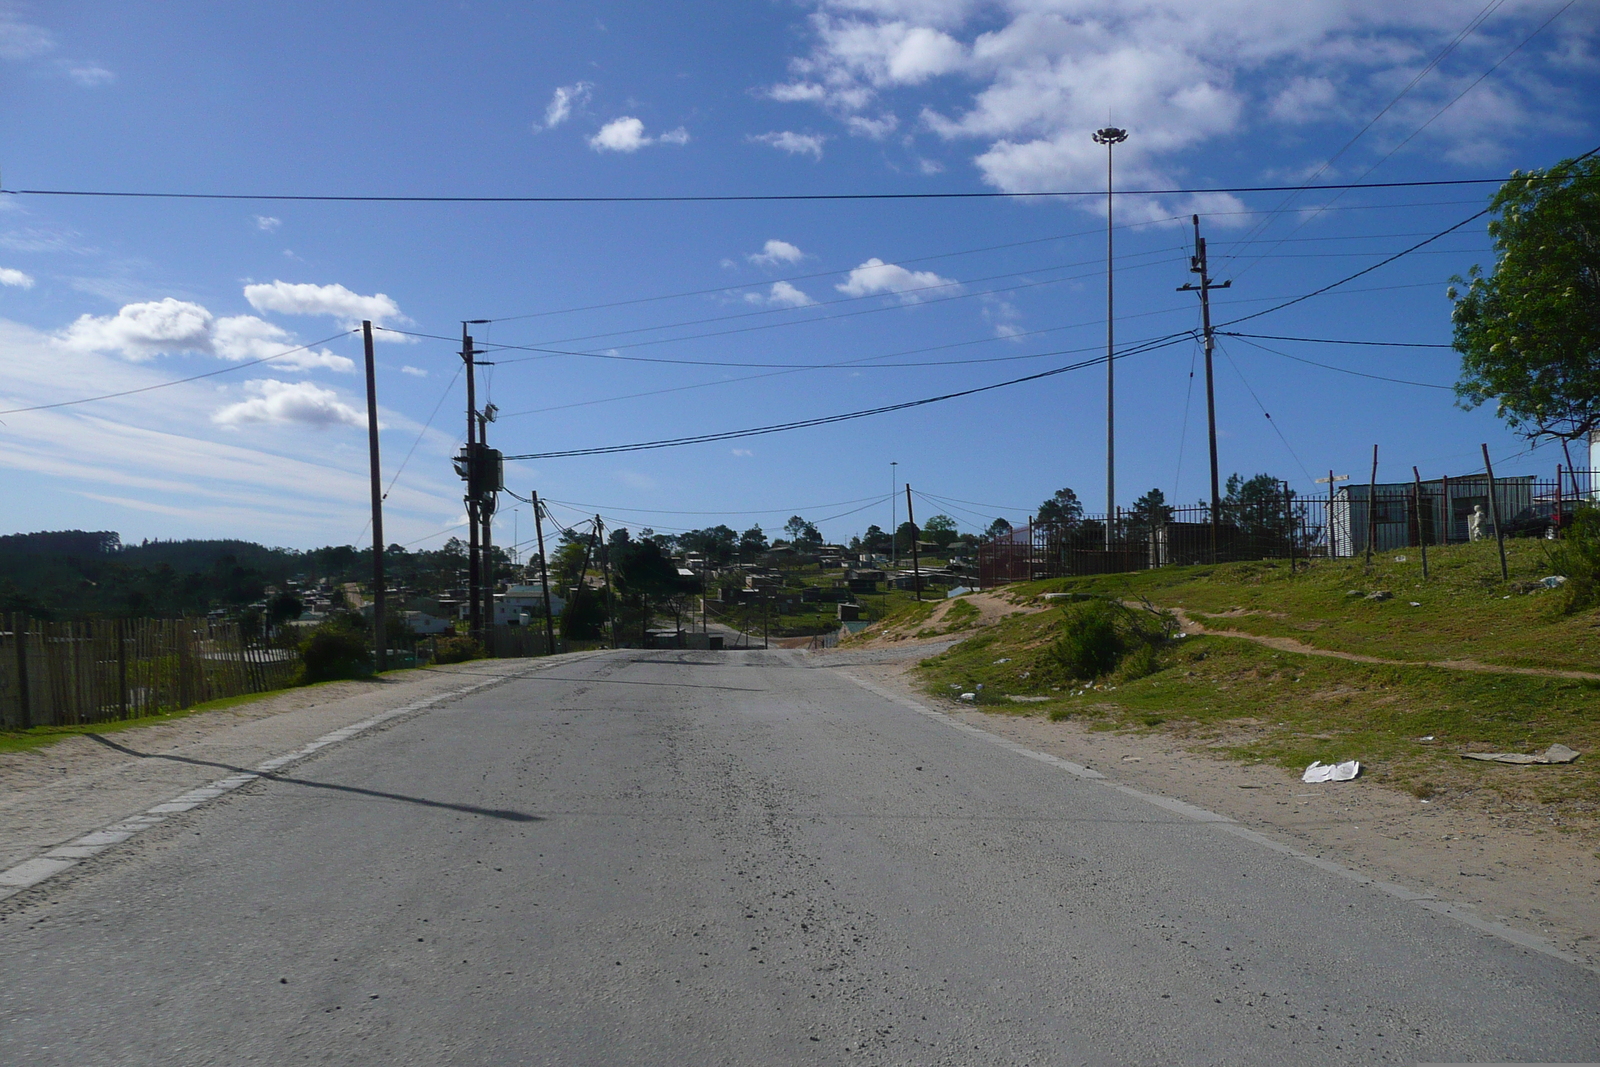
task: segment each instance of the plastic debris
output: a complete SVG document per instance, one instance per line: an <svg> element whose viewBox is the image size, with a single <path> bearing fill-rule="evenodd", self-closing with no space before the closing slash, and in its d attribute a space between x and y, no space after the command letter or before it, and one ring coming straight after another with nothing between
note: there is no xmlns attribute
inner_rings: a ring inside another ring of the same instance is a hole
<svg viewBox="0 0 1600 1067"><path fill-rule="evenodd" d="M1415 607L1419 607L1421 606L1420 602L1410 601L1412 602L1408 602L1410 606Z"/></svg>
<svg viewBox="0 0 1600 1067"><path fill-rule="evenodd" d="M1011 659L1008 657L1004 657L996 660L993 665L999 665L1011 662Z"/></svg>
<svg viewBox="0 0 1600 1067"><path fill-rule="evenodd" d="M1559 587L1567 581L1567 577L1560 575L1552 575L1541 579L1538 584L1548 589L1554 589Z"/></svg>
<svg viewBox="0 0 1600 1067"><path fill-rule="evenodd" d="M962 692L959 697L960 700L968 702L975 702L976 698L976 692Z"/></svg>
<svg viewBox="0 0 1600 1067"><path fill-rule="evenodd" d="M1394 557L1395 562L1403 563L1407 561L1408 557L1405 555L1398 555Z"/></svg>
<svg viewBox="0 0 1600 1067"><path fill-rule="evenodd" d="M1365 599L1376 601L1385 601L1392 599L1393 593L1384 589L1366 594Z"/></svg>
<svg viewBox="0 0 1600 1067"><path fill-rule="evenodd" d="M1435 735L1426 735L1418 739L1424 742L1430 742L1435 740Z"/></svg>
<svg viewBox="0 0 1600 1067"><path fill-rule="evenodd" d="M1562 764L1572 762L1578 758L1580 753L1564 745L1557 743L1550 746L1544 753L1535 755L1516 753L1461 753L1462 758L1467 759L1514 764Z"/></svg>
<svg viewBox="0 0 1600 1067"><path fill-rule="evenodd" d="M1315 760L1302 775L1302 782L1313 784L1334 781L1347 781L1355 779L1360 773L1359 761L1352 760L1333 765L1325 765Z"/></svg>

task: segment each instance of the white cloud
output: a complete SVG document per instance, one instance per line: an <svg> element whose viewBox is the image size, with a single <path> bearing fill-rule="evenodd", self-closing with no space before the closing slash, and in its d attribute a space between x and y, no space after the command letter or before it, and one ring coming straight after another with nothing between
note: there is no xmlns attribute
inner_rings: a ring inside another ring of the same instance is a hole
<svg viewBox="0 0 1600 1067"><path fill-rule="evenodd" d="M430 373L425 369L409 365L405 365L401 367L401 372L407 375L420 378L426 378Z"/></svg>
<svg viewBox="0 0 1600 1067"><path fill-rule="evenodd" d="M747 303L781 307L804 307L817 303L810 296L786 281L777 281L772 284L769 291L765 294L755 292L745 293L745 299Z"/></svg>
<svg viewBox="0 0 1600 1067"><path fill-rule="evenodd" d="M798 247L788 242L776 239L769 239L765 243L761 252L748 255L747 259L752 263L764 266L774 266L781 263L790 264L801 262L805 255Z"/></svg>
<svg viewBox="0 0 1600 1067"><path fill-rule="evenodd" d="M8 12L0 12L0 58L11 60L23 60L49 52L56 46L51 34L43 28L20 21Z"/></svg>
<svg viewBox="0 0 1600 1067"><path fill-rule="evenodd" d="M339 284L321 285L305 283L290 283L277 280L269 284L252 284L244 287L244 296L256 310L299 315L328 315L350 327L364 320L370 320L377 324L395 320L406 321L396 303L385 294L379 293L369 296L358 294Z"/></svg>
<svg viewBox="0 0 1600 1067"><path fill-rule="evenodd" d="M327 369L342 372L352 371L355 363L326 349L307 349L280 355L297 343L292 333L254 316L245 315L217 318L201 305L168 297L160 301L129 303L112 316L84 315L54 337L57 347L79 353L109 354L140 363L161 354L185 352L207 354L231 362L273 358L275 367L286 370Z"/></svg>
<svg viewBox="0 0 1600 1067"><path fill-rule="evenodd" d="M731 449L731 454L738 457L752 457L754 454L752 450L739 448Z"/></svg>
<svg viewBox="0 0 1600 1067"><path fill-rule="evenodd" d="M794 155L808 154L820 162L823 155L823 145L826 139L824 135L804 134L791 131L779 131L758 135L753 135L747 138L750 142L763 144Z"/></svg>
<svg viewBox="0 0 1600 1067"><path fill-rule="evenodd" d="M281 219L275 217L256 215L254 219L257 229L266 232L271 232L276 230L281 227Z"/></svg>
<svg viewBox="0 0 1600 1067"><path fill-rule="evenodd" d="M628 116L616 119L606 124L593 136L587 140L593 150L632 153L653 143L680 145L686 144L691 137L682 126L654 138L646 135L643 121L635 117Z"/></svg>
<svg viewBox="0 0 1600 1067"><path fill-rule="evenodd" d="M289 383L271 378L246 382L245 389L256 394L252 398L220 408L212 416L212 421L220 426L233 427L254 423L299 425L319 429L341 426L365 428L367 423L365 414L342 402L334 391L320 387L308 381Z"/></svg>
<svg viewBox="0 0 1600 1067"><path fill-rule="evenodd" d="M213 316L203 306L169 297L159 301L128 304L111 316L82 316L57 336L57 343L64 348L79 352L113 353L134 361L143 361L162 353L179 352L211 353Z"/></svg>
<svg viewBox="0 0 1600 1067"><path fill-rule="evenodd" d="M286 349L294 346L295 340L291 334L276 325L252 316L242 315L216 319L212 333L213 352L220 358L235 362L273 358L274 369L305 370L320 368L349 373L355 370L354 361L326 350L305 349L279 356Z"/></svg>
<svg viewBox="0 0 1600 1067"><path fill-rule="evenodd" d="M0 268L0 285L29 289L34 286L35 280L32 276L20 270L9 268Z"/></svg>
<svg viewBox="0 0 1600 1067"><path fill-rule="evenodd" d="M791 61L789 78L766 91L773 100L819 106L852 134L880 138L895 128L896 115L919 114L923 128L954 144L971 144L973 161L988 185L1007 191L1094 187L1104 180L1105 150L1091 141L1090 131L1109 122L1130 128L1131 140L1117 149L1117 184L1128 189L1178 185L1182 168L1202 146L1250 134L1259 125L1361 120L1387 103L1480 6L1463 0L1418 0L1405 4L1355 0L1290 5L1277 0L1223 0L1206 6L1180 0L819 0L810 21L812 47ZM1442 144L1463 159L1537 135L1562 84L1547 77L1590 52L1570 42L1593 37L1593 26L1571 18L1551 25L1543 50L1526 50L1432 126L1412 147ZM1384 151L1431 116L1483 69L1485 56L1496 56L1539 24L1542 11L1529 4L1506 4L1376 126L1356 152ZM1154 206L1153 215L1173 214L1171 204Z"/></svg>
<svg viewBox="0 0 1600 1067"><path fill-rule="evenodd" d="M597 151L609 151L631 153L651 143L651 139L644 135L644 124L640 119L633 117L623 117L606 124L589 141L590 146Z"/></svg>
<svg viewBox="0 0 1600 1067"><path fill-rule="evenodd" d="M66 65L67 73L71 79L83 87L95 87L115 81L116 76L113 72L95 63L76 63Z"/></svg>
<svg viewBox="0 0 1600 1067"><path fill-rule="evenodd" d="M574 106L583 104L590 98L593 84L585 81L580 81L571 85L558 87L553 91L552 98L545 111L543 127L535 125L534 132L539 132L540 128L552 128L566 122L570 117Z"/></svg>
<svg viewBox="0 0 1600 1067"><path fill-rule="evenodd" d="M904 303L916 303L922 298L918 291L938 287L946 287L952 292L959 284L929 271L910 271L896 264L888 264L874 256L849 272L846 281L835 286L838 291L852 297L858 297L879 294L896 294Z"/></svg>

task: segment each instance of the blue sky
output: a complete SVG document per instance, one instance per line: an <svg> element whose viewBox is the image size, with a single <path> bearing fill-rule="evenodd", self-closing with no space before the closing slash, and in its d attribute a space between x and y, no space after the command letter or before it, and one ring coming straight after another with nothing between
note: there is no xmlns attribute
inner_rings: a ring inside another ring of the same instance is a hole
<svg viewBox="0 0 1600 1067"><path fill-rule="evenodd" d="M1480 210L1494 186L1149 196L1139 190L1495 177L1583 152L1598 142L1596 9L1559 0L1271 3L1266 0L862 0L673 4L57 3L0 5L0 177L6 189L302 194L619 196L1102 190L1106 155L1089 134L1109 121L1131 132L1117 152L1117 336L1124 345L1193 328L1188 214L1201 212L1217 277L1235 281L1213 304L1218 322L1258 311L1364 268ZM329 339L274 361L115 400L0 415L0 486L9 530L115 528L127 539L232 536L297 547L359 540L367 518L365 412L354 323L369 317L392 329L377 349L389 540L431 546L449 537L463 510L447 458L460 443L464 399L452 342L468 319L491 360L479 388L503 413L490 439L509 453L549 452L730 430L891 404L1005 380L1094 356L1104 345L1104 206L1101 198L716 203L404 204L120 199L0 196L0 409L28 407L157 384ZM598 505L614 524L670 530L722 522L774 530L797 511L837 538L889 520L890 465L972 530L999 514L1017 522L1058 486L1073 486L1092 512L1104 507L1104 367L1096 366L1022 386L835 426L682 448L511 464L507 476L519 494L535 488L571 521ZM1306 492L1330 468L1363 474L1377 443L1385 479L1472 471L1483 440L1508 473L1555 471L1559 447L1529 452L1486 411L1461 412L1448 390L1380 381L1288 359L1440 387L1455 381L1451 351L1224 338L1216 369L1222 472L1271 472ZM1264 335L1437 344L1449 341L1447 278L1489 258L1482 219L1339 290L1237 327ZM1118 361L1118 503L1155 487L1186 503L1206 493L1204 402L1192 342Z"/></svg>

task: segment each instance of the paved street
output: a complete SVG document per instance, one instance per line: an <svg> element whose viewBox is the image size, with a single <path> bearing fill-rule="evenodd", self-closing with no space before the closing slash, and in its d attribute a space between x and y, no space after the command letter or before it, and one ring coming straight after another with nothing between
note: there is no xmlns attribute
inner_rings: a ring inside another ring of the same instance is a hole
<svg viewBox="0 0 1600 1067"><path fill-rule="evenodd" d="M919 714L801 653L622 651L527 674L363 736L170 822L9 902L0 931L0 1062L31 1065L140 1064L1333 1064L1600 1060L1600 977ZM136 752L138 731L116 735Z"/></svg>

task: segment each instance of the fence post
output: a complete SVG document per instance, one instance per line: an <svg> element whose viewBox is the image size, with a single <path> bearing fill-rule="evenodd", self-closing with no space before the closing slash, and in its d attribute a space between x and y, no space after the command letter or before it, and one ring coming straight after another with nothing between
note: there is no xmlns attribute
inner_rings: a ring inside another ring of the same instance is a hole
<svg viewBox="0 0 1600 1067"><path fill-rule="evenodd" d="M1503 581L1509 579L1504 544L1504 535L1499 510L1494 476L1486 443L1482 443L1481 447L1487 474L1491 515L1495 527Z"/></svg>
<svg viewBox="0 0 1600 1067"><path fill-rule="evenodd" d="M1449 477L1446 475L1441 477L1441 488L1443 519L1442 526L1443 534L1442 543L1446 545L1450 543L1451 529L1453 525L1453 516L1451 502Z"/></svg>
<svg viewBox="0 0 1600 1067"><path fill-rule="evenodd" d="M124 719L128 718L129 706L129 699L127 679L127 663L125 625L124 619L118 618L115 623L114 635L117 647L117 671L120 715Z"/></svg>
<svg viewBox="0 0 1600 1067"><path fill-rule="evenodd" d="M1429 577L1429 567L1427 553L1427 537L1423 530L1421 506L1422 492L1419 469L1414 464L1414 506L1417 518L1418 540L1421 556L1422 575L1425 580Z"/></svg>
<svg viewBox="0 0 1600 1067"><path fill-rule="evenodd" d="M29 678L28 674L26 616L13 616L12 627L16 657L18 703L18 728L27 729L32 725Z"/></svg>
<svg viewBox="0 0 1600 1067"><path fill-rule="evenodd" d="M1372 560L1377 529L1377 517L1376 478L1378 466L1378 445L1374 444L1373 457L1367 505L1366 565L1370 568Z"/></svg>

